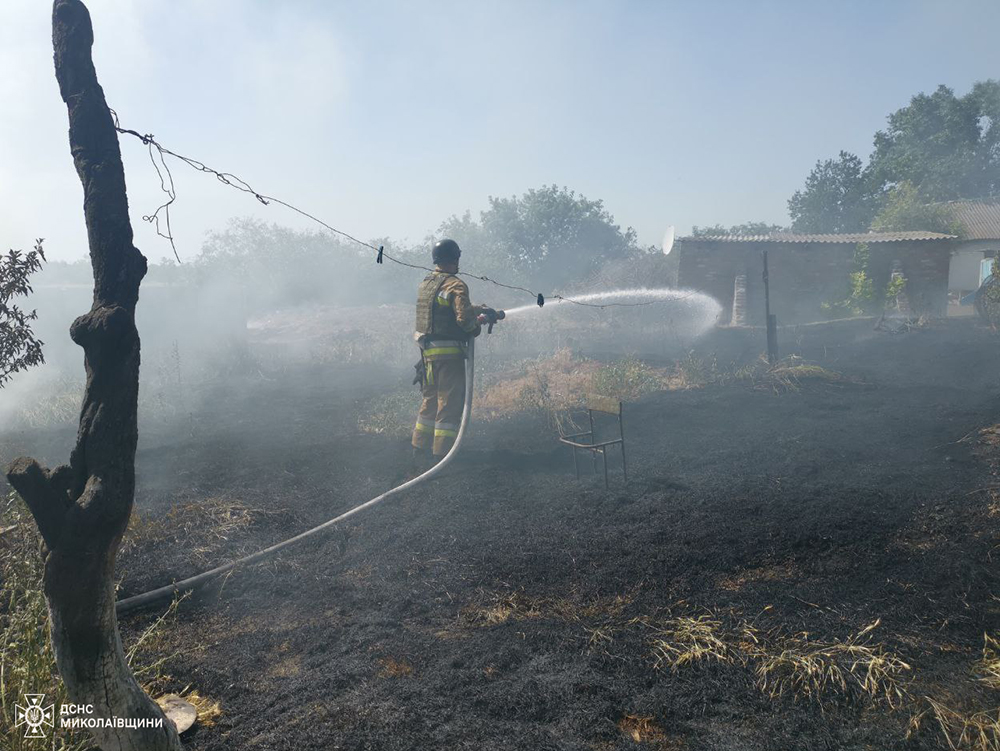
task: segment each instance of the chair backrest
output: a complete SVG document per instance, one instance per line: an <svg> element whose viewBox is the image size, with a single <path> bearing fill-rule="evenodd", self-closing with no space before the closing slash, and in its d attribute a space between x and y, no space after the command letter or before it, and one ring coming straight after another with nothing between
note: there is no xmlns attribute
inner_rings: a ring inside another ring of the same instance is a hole
<svg viewBox="0 0 1000 751"><path fill-rule="evenodd" d="M587 409L592 411L605 413L617 416L621 416L622 405L621 401L612 397L593 394L588 394L586 401Z"/></svg>

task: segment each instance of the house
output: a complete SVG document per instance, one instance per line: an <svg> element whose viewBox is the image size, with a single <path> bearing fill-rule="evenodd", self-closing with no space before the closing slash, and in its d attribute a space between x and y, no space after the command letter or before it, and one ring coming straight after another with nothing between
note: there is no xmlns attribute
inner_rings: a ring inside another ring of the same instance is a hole
<svg viewBox="0 0 1000 751"><path fill-rule="evenodd" d="M771 310L783 324L826 320L832 315L828 305L845 300L849 295L855 254L860 246L868 252L868 274L875 289L886 289L895 270L906 279L906 296L911 311L917 315L940 317L947 316L950 262L957 236L932 232L909 231L847 234L803 234L787 233L753 236L705 236L681 238L677 244L679 286L704 292L715 298L724 306L719 323L764 324L764 298L762 251L768 252ZM738 301L734 315L734 298Z"/></svg>
<svg viewBox="0 0 1000 751"><path fill-rule="evenodd" d="M968 300L972 291L976 290L991 270L993 261L1000 249L1000 199L979 201L957 201L949 204L956 220L962 227L961 239L954 244L949 274L949 293L953 305L959 305L963 298ZM964 306L971 311L971 305Z"/></svg>

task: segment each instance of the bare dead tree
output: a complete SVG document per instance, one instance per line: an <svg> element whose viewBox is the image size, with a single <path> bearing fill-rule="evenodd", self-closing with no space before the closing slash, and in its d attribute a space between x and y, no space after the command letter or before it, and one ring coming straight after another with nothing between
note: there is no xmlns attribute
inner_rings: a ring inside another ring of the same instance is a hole
<svg viewBox="0 0 1000 751"><path fill-rule="evenodd" d="M124 657L115 612L114 564L130 516L134 496L140 342L134 319L140 283L146 271L146 259L134 246L118 137L92 61L93 28L88 10L80 0L55 0L53 7L53 38L56 78L68 110L70 147L84 193L84 209L95 285L92 309L72 323L70 337L85 350L86 385L76 445L67 465L48 470L29 457L15 460L6 473L9 481L25 500L43 537L44 584L58 669L73 703L93 705L97 719L122 718L155 726L138 728L100 727L91 731L103 751L178 751L182 748L174 727L135 681Z"/></svg>

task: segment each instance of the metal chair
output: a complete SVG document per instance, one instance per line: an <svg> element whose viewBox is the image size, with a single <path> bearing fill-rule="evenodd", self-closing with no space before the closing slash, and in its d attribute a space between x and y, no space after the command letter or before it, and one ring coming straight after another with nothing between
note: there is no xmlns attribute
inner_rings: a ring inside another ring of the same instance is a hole
<svg viewBox="0 0 1000 751"><path fill-rule="evenodd" d="M586 403L590 428L587 432L559 436L559 442L572 447L577 480L580 476L577 452L582 449L590 451L592 458L593 472L596 473L596 453L602 454L606 489L609 488L606 448L618 444L621 448L623 475L624 481L627 485L627 469L624 443L623 420L623 403L613 398L596 395L588 395ZM612 415L617 418L619 438L607 440L596 440L594 412Z"/></svg>

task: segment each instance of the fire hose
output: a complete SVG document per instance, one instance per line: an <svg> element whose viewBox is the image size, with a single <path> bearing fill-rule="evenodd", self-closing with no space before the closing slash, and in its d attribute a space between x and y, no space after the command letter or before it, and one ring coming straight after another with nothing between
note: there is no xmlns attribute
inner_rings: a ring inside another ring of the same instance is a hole
<svg viewBox="0 0 1000 751"><path fill-rule="evenodd" d="M465 400L459 429L454 444L444 457L432 467L416 477L315 527L283 541L247 556L177 582L121 600L116 603L116 612L120 614L184 592L195 590L219 576L234 570L238 567L255 563L297 543L326 531L352 516L431 479L442 471L452 460L459 450L469 422L473 395L474 369L474 339L470 338L467 349ZM484 322L489 324L490 332L496 321L504 317L503 311L486 310Z"/></svg>

